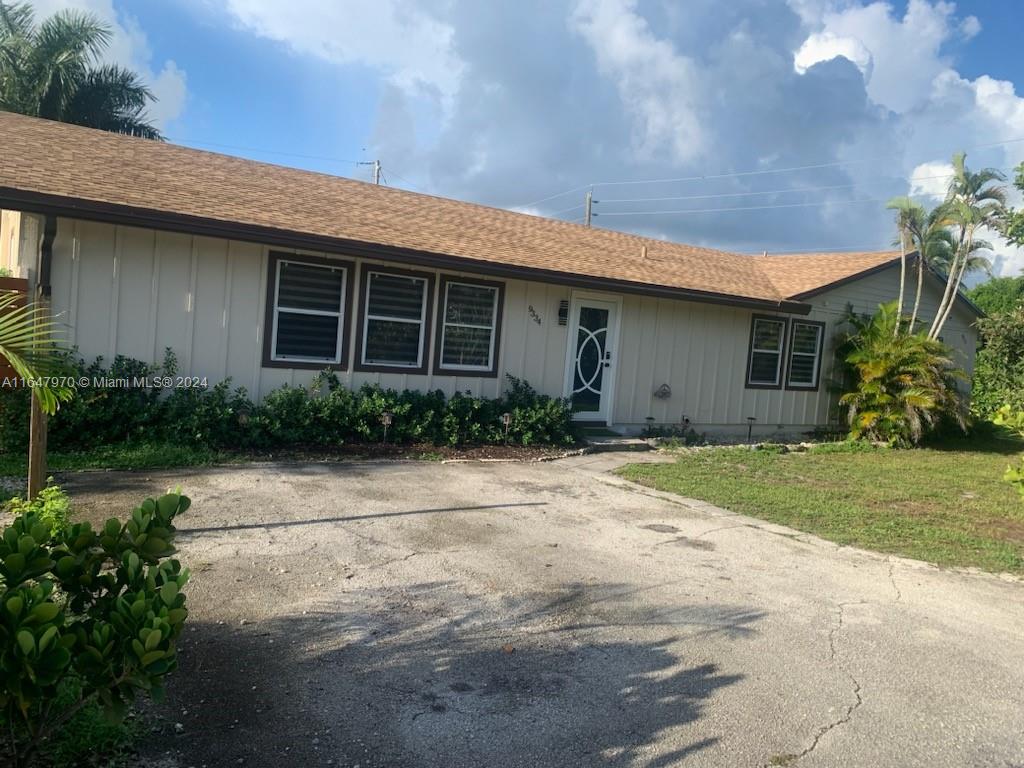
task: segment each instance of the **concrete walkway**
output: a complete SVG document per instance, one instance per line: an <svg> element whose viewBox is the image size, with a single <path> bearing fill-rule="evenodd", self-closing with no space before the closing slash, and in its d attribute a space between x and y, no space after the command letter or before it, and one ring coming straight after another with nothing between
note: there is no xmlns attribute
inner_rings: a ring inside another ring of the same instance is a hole
<svg viewBox="0 0 1024 768"><path fill-rule="evenodd" d="M77 475L68 479L73 498L97 512L181 482L195 503L181 524L181 557L193 570L181 667L161 712L167 724L150 758L169 766L563 766L1024 766L1024 584L986 575L961 574L844 548L708 505L651 493L606 474L620 461L660 460L658 454L605 454L541 464L348 463L219 468L180 475Z"/></svg>

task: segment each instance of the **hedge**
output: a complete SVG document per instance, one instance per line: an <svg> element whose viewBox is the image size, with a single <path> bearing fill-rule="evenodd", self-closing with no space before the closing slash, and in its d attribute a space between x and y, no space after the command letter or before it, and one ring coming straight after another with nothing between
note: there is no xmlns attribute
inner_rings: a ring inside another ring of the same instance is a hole
<svg viewBox="0 0 1024 768"><path fill-rule="evenodd" d="M458 392L447 398L442 391L393 390L367 384L355 391L347 389L332 370L317 374L309 388L285 386L268 393L258 405L251 400L244 388L231 388L230 379L209 388L180 388L164 392L156 388L83 388L50 419L48 443L52 450L78 450L133 441L157 430L170 440L209 447L246 450L299 446L327 448L346 443L378 442L384 439L383 413L392 413L392 422L387 431L387 442L450 445L480 444L569 445L579 439L568 400L539 394L526 382L509 376L507 389L498 399L481 398ZM67 363L75 377L111 378L177 375L177 359L169 349L162 365L156 366L120 356L105 368L102 357L89 364L69 353ZM27 390L14 388L0 395L0 452L21 451L27 447L29 402ZM512 415L507 434L502 418L505 413Z"/></svg>

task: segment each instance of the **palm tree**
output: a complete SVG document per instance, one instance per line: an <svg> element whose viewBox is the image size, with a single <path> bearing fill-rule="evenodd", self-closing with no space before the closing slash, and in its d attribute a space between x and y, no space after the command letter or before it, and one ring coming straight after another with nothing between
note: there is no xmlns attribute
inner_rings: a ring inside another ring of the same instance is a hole
<svg viewBox="0 0 1024 768"><path fill-rule="evenodd" d="M134 72L116 65L98 65L98 60L109 44L112 36L111 29L94 15L73 10L63 10L36 24L32 8L25 3L7 4L0 0L0 109L115 132L161 140L161 134L148 120L145 109L155 97Z"/></svg>
<svg viewBox="0 0 1024 768"><path fill-rule="evenodd" d="M865 319L851 314L846 320L853 326L840 345L841 359L852 369L853 384L838 402L846 408L851 437L885 441L896 444L917 444L928 429L936 426L943 417L949 416L963 428L966 422L962 396L956 385L956 380L965 378L963 372L955 368L945 345L921 332L893 333L902 321L895 301L881 306L876 314Z"/></svg>
<svg viewBox="0 0 1024 768"><path fill-rule="evenodd" d="M34 393L42 410L51 415L57 411L60 402L70 399L74 390L61 381L64 369L62 352L51 339L59 324L41 305L23 305L24 294L14 291L0 291L0 359L5 359L20 379L32 383Z"/></svg>
<svg viewBox="0 0 1024 768"><path fill-rule="evenodd" d="M979 241L976 236L978 229L984 227L997 227L1004 218L1006 211L1006 191L1004 185L997 183L1005 180L1004 174L993 168L986 168L976 172L969 171L965 163L966 155L961 152L953 156L954 175L950 182L946 200L943 205L946 219L956 234L956 247L948 266L945 290L928 336L933 339L938 338L955 302L965 274L973 263L978 263L975 257Z"/></svg>

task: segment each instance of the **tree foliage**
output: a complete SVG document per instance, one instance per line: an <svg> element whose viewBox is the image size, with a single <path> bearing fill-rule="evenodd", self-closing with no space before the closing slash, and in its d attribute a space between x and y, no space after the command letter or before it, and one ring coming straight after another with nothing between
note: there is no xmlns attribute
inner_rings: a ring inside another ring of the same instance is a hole
<svg viewBox="0 0 1024 768"><path fill-rule="evenodd" d="M850 385L838 402L845 410L852 439L864 438L899 445L915 445L930 431L947 419L964 428L966 424L963 397L956 382L967 377L953 364L949 348L922 332L895 332L902 320L896 301L881 306L873 316L861 317L851 313L847 319L851 329L844 335L838 348L841 359L849 367Z"/></svg>
<svg viewBox="0 0 1024 768"><path fill-rule="evenodd" d="M121 719L139 691L160 698L165 676L176 667L176 642L187 615L183 590L189 575L171 555L175 554L173 519L189 507L189 498L173 493L142 503L125 522L112 518L97 532L87 523L78 523L56 533L32 511L17 517L0 535L0 702L11 761L27 766L46 739L90 701L98 700L112 719ZM72 679L79 695L58 710L58 694Z"/></svg>
<svg viewBox="0 0 1024 768"><path fill-rule="evenodd" d="M145 109L156 98L136 73L116 65L99 65L99 59L112 40L112 30L93 14L70 9L57 12L37 24L31 6L24 3L8 4L0 1L0 109L43 118L152 139L161 139L160 133L149 120Z"/></svg>
<svg viewBox="0 0 1024 768"><path fill-rule="evenodd" d="M1005 219L1002 229L1002 234L1012 243L1019 246L1024 246L1024 209L1009 211ZM1016 167L1016 172L1014 184L1019 191L1024 192L1024 161Z"/></svg>
<svg viewBox="0 0 1024 768"><path fill-rule="evenodd" d="M967 291L968 298L987 314L991 315L1010 312L1024 305L1024 276L1020 277L996 277L982 283Z"/></svg>
<svg viewBox="0 0 1024 768"><path fill-rule="evenodd" d="M1024 306L1019 305L1012 312L996 313L978 321L981 345L976 357L972 395L972 411L983 416L989 416L1002 406L1008 405L1018 410L1024 410Z"/></svg>

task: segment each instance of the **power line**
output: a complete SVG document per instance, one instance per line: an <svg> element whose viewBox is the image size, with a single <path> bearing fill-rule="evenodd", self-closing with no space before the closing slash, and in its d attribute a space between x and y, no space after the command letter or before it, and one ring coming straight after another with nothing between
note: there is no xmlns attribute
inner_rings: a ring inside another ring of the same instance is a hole
<svg viewBox="0 0 1024 768"><path fill-rule="evenodd" d="M745 177L840 167L875 162L878 158L864 158L864 159L841 161L771 169L763 169L717 174L705 174L683 177L637 180L593 182L545 197L522 206L529 207L566 195L600 186L622 186L644 184L675 183ZM1020 142L1024 142L1024 137L977 145L962 150L969 151Z"/></svg>
<svg viewBox="0 0 1024 768"><path fill-rule="evenodd" d="M320 155L314 155L274 150L213 142L182 138L169 137L169 140L181 144L190 144L202 146L209 146L265 154L285 156L307 159L321 160L347 164L357 165L364 161L346 159Z"/></svg>
<svg viewBox="0 0 1024 768"><path fill-rule="evenodd" d="M858 200L838 200L804 203L778 204L755 206L742 206L738 207L648 211L606 212L596 213L593 215L603 217L618 216L670 215L765 210L787 208L818 207L836 205L886 202L890 198L870 198ZM907 196L911 197L929 197L929 194L921 193Z"/></svg>
<svg viewBox="0 0 1024 768"><path fill-rule="evenodd" d="M653 197L641 198L604 198L601 203L626 203L706 199L745 197L752 196L851 189L869 186L876 186L897 181L916 182L930 180L951 178L956 174L940 174L942 175L907 177L898 179L889 177L876 177L878 181L870 182L861 182L850 184L812 187L776 189L770 190L698 195ZM1012 170L1009 168L999 168L1003 171Z"/></svg>

